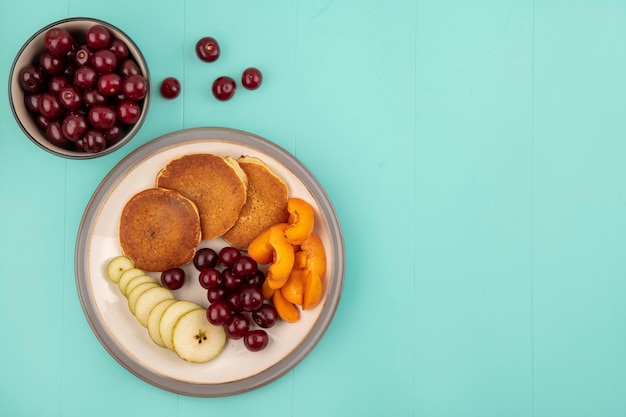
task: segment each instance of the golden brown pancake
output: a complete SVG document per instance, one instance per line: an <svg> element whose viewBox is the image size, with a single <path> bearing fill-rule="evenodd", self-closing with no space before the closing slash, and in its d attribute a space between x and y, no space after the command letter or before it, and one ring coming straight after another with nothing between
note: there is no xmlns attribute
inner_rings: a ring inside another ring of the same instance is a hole
<svg viewBox="0 0 626 417"><path fill-rule="evenodd" d="M202 240L209 240L220 236L234 225L246 200L247 181L245 173L233 159L212 154L188 154L171 161L157 174L156 186L173 190L178 192L195 203L199 211L202 235Z"/></svg>
<svg viewBox="0 0 626 417"><path fill-rule="evenodd" d="M128 201L123 209L120 220L119 231L120 244L123 253L134 261L135 267L147 271L163 271L170 268L181 266L190 262L200 241L200 218L196 207L193 202L176 192L162 188L150 188L137 193Z"/></svg>
<svg viewBox="0 0 626 417"><path fill-rule="evenodd" d="M275 224L286 222L288 218L287 204L288 198L288 189L286 185L279 177L275 175L261 159L248 156L242 156L237 161L246 174L248 181L247 198L236 224L224 234L223 239L231 245L240 248L247 248L250 242L265 229Z"/></svg>

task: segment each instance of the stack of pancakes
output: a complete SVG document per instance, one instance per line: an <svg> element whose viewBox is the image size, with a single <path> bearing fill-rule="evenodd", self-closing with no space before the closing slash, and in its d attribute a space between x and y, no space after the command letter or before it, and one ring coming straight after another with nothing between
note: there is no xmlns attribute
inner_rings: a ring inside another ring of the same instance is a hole
<svg viewBox="0 0 626 417"><path fill-rule="evenodd" d="M288 217L287 207L288 189L285 183L269 169L263 161L256 157L242 156L237 160L229 156L223 157L212 153L183 155L170 161L156 176L155 187L137 193L125 205L120 220L119 235L122 252L133 260L138 268L148 271L160 271L184 265L192 261L195 251L201 240L209 240L221 237L230 245L240 248L246 248L252 239L269 226L286 221Z"/></svg>

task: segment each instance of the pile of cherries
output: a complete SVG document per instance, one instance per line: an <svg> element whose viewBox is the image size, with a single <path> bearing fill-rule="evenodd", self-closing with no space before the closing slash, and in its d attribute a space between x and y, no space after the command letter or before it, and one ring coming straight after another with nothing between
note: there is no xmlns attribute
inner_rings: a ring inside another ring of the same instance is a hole
<svg viewBox="0 0 626 417"><path fill-rule="evenodd" d="M254 352L262 350L269 344L269 337L265 329L272 327L280 319L274 305L264 302L262 287L265 280L265 275L254 260L234 247L226 246L218 252L210 248L201 248L197 250L192 263L199 272L199 282L202 287L207 290L207 298L210 304L207 310L207 319L211 324L224 327L227 337L234 340L243 339L244 344L247 349ZM180 268L173 268L162 272L161 281L165 287L174 290L181 288L185 280L185 272ZM252 328L255 324L259 328Z"/></svg>
<svg viewBox="0 0 626 417"><path fill-rule="evenodd" d="M200 60L211 63L216 61L220 56L221 50L219 44L215 38L207 36L197 41L195 49L197 55ZM212 88L212 93L218 100L223 101L229 100L234 96L237 85L234 79L229 76L220 76L213 81ZM244 70L241 77L241 83L243 87L249 90L255 90L260 87L263 79L262 74L256 67L249 67ZM179 81L174 77L167 77L161 82L160 92L162 96L169 99L173 99L179 95L181 86Z"/></svg>
<svg viewBox="0 0 626 417"><path fill-rule="evenodd" d="M62 28L50 28L44 36L45 50L38 55L36 62L22 69L19 74L20 85L24 92L25 106L49 142L61 148L94 153L100 152L118 142L130 127L139 121L143 106L143 100L148 91L148 83L125 43L113 35L104 25L92 25L85 33L72 33Z"/></svg>

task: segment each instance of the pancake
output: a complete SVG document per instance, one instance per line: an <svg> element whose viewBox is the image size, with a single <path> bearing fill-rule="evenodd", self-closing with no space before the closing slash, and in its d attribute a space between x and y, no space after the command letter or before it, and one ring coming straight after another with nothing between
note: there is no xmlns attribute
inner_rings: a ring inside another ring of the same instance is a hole
<svg viewBox="0 0 626 417"><path fill-rule="evenodd" d="M243 170L248 178L247 199L235 224L223 235L223 239L230 245L243 249L247 248L251 241L264 230L275 224L286 222L289 215L287 210L288 194L288 187L261 159L248 156L242 156L236 161Z"/></svg>
<svg viewBox="0 0 626 417"><path fill-rule="evenodd" d="M172 160L158 173L155 185L178 192L192 201L197 206L199 213L203 240L210 240L222 235L235 224L246 201L247 179L245 173L233 158L220 156L212 154L188 154Z"/></svg>
<svg viewBox="0 0 626 417"><path fill-rule="evenodd" d="M200 242L200 220L197 208L193 202L176 192L162 188L149 188L134 195L126 204L122 211L119 228L119 236L122 252L133 260L135 267L147 271L156 272L184 265L192 261L196 249Z"/></svg>

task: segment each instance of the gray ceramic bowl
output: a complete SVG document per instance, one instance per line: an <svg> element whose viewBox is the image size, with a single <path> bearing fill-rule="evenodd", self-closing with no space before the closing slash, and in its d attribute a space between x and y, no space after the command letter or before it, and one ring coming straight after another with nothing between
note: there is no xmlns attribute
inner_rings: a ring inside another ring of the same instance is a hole
<svg viewBox="0 0 626 417"><path fill-rule="evenodd" d="M18 124L29 139L41 148L55 155L71 159L89 159L109 154L120 148L131 140L141 127L146 117L150 102L150 78L147 64L140 50L131 38L119 29L109 23L97 19L78 17L61 20L50 24L40 29L28 39L19 51L12 65L9 76L9 99L12 111ZM48 141L44 132L35 122L34 116L27 110L25 102L25 93L20 85L19 74L23 68L38 61L38 57L45 49L45 35L48 30L54 28L64 28L77 37L84 36L88 29L96 24L103 25L109 29L113 37L121 40L127 45L130 55L129 57L134 59L142 74L148 82L148 93L140 103L142 108L139 120L133 125L129 125L125 130L124 136L114 144L97 153L90 153L82 151L70 150L57 146Z"/></svg>

